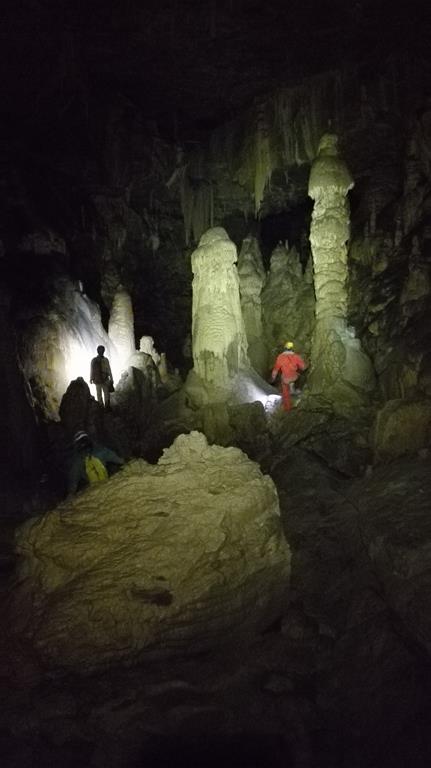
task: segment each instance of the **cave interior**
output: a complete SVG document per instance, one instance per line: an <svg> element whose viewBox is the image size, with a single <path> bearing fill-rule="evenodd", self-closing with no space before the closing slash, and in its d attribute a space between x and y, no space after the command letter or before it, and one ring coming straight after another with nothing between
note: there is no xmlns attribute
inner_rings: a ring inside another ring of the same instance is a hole
<svg viewBox="0 0 431 768"><path fill-rule="evenodd" d="M425 2L314 0L145 0L93 0L21 0L4 6L2 45L2 118L0 125L0 296L1 336L0 589L2 597L0 755L4 767L173 768L428 768L431 763L431 108L430 13ZM81 430L125 460L124 467L109 466L110 480L67 493L74 435ZM291 410L282 408L281 382L272 369L288 339L305 362L293 389ZM115 381L109 410L98 402L89 364L101 343L106 349Z"/></svg>

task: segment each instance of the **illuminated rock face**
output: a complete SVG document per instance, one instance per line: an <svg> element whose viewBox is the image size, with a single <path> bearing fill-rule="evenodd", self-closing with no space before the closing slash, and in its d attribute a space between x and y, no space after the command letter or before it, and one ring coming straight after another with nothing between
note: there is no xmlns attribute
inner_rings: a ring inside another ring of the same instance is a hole
<svg viewBox="0 0 431 768"><path fill-rule="evenodd" d="M337 137L332 134L326 134L321 139L317 157L312 166L309 183L309 194L314 201L310 239L313 254L316 322L312 345L312 366L309 378L310 388L315 392L322 392L335 403L359 404L363 399L364 394L374 388L374 376L370 362L361 349L359 340L355 338L353 329L347 327L347 243L349 236L349 210L347 194L354 184L352 177L338 152Z"/></svg>
<svg viewBox="0 0 431 768"><path fill-rule="evenodd" d="M106 357L111 358L110 340L102 325L99 307L84 294L79 287L67 280L62 280L57 282L55 295L50 308L43 316L32 319L28 329L25 333L22 354L24 361L24 372L27 379L35 383L37 390L41 395L40 405L46 416L57 419L60 402L71 380L81 377L89 381L91 359L96 355L97 345L103 345L106 350Z"/></svg>
<svg viewBox="0 0 431 768"><path fill-rule="evenodd" d="M154 344L154 340L152 336L145 335L140 338L140 344L139 351L146 354L151 356L156 366L158 366L161 360L161 356L156 349Z"/></svg>
<svg viewBox="0 0 431 768"><path fill-rule="evenodd" d="M136 352L128 359L128 367L131 367L141 371L144 375L146 381L150 387L150 391L154 394L157 387L160 383L160 377L157 365L156 365L152 356L142 351Z"/></svg>
<svg viewBox="0 0 431 768"><path fill-rule="evenodd" d="M123 370L127 367L127 362L130 357L135 351L134 320L132 302L130 295L121 285L115 293L110 314L108 334L114 348L113 360L111 362L115 381L117 381Z"/></svg>
<svg viewBox="0 0 431 768"><path fill-rule="evenodd" d="M238 259L238 270L240 286L241 307L248 345L248 353L252 366L260 373L264 373L266 369L266 352L263 337L262 314L261 295L266 276L258 243L255 237L249 236L243 242Z"/></svg>
<svg viewBox="0 0 431 768"><path fill-rule="evenodd" d="M134 663L144 658L173 653L191 653L215 647L228 638L248 639L272 623L282 612L290 573L290 551L282 533L277 492L271 479L239 449L209 446L202 433L179 436L154 467L141 460L134 461L107 482L87 489L40 518L28 521L18 532L17 545L20 556L19 586L14 594L12 625L29 640L39 660L51 668L75 669L82 673L116 662Z"/></svg>
<svg viewBox="0 0 431 768"><path fill-rule="evenodd" d="M198 248L192 253L193 289L192 335L194 370L204 383L221 388L227 388L232 378L243 368L249 365L247 353L247 339L241 310L238 273L236 267L237 255L235 246L223 228L218 227L209 230L201 237Z"/></svg>
<svg viewBox="0 0 431 768"><path fill-rule="evenodd" d="M147 381L151 383L151 387L153 392L161 382L160 366L166 371L166 356L163 354L163 366L162 363L162 357L155 348L153 337L146 335L140 338L139 351L134 351L132 355L128 358L127 366L139 369L144 373Z"/></svg>

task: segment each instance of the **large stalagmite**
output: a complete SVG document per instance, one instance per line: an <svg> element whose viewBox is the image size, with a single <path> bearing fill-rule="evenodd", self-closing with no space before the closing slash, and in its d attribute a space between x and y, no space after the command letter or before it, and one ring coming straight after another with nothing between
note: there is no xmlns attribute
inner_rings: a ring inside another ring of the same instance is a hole
<svg viewBox="0 0 431 768"><path fill-rule="evenodd" d="M354 330L347 326L347 243L349 236L349 209L347 194L354 184L353 180L345 164L339 155L337 135L325 133L320 142L317 158L312 166L309 183L309 195L314 201L310 237L314 266L314 282L316 298L316 323L312 343L312 364L309 380L311 392L322 392L335 403L354 405L363 401L364 395L374 387L374 377L370 361L361 349L360 341L355 336Z"/></svg>
<svg viewBox="0 0 431 768"><path fill-rule="evenodd" d="M206 385L216 388L227 389L231 381L240 370L249 366L247 351L247 341L241 309L238 273L236 267L237 255L236 248L223 228L217 227L207 231L201 238L198 247L192 254L192 269L194 276L193 282L192 335L194 371Z"/></svg>
<svg viewBox="0 0 431 768"><path fill-rule="evenodd" d="M114 296L109 321L109 337L113 345L114 353L112 363L114 378L118 379L127 366L127 362L131 356L135 351L134 320L132 302L130 295L122 286L119 286Z"/></svg>
<svg viewBox="0 0 431 768"><path fill-rule="evenodd" d="M84 673L115 662L131 663L158 655L187 654L218 647L223 641L235 639L245 642L272 623L282 612L289 581L290 553L282 532L277 492L272 480L239 449L209 446L204 435L194 432L179 436L154 467L142 460L134 461L109 480L83 491L43 516L27 521L16 534L20 561L17 587L11 598L12 623L19 644L22 640L38 662L50 668L64 668Z"/></svg>

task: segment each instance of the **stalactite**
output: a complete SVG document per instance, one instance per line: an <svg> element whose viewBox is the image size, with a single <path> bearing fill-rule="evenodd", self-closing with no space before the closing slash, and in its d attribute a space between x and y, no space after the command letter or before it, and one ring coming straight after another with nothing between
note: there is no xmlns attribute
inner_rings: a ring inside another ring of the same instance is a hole
<svg viewBox="0 0 431 768"><path fill-rule="evenodd" d="M200 155L194 158L198 173L194 178L192 174L191 163L185 161L184 150L180 147L177 153L177 165L166 184L169 189L177 183L179 187L181 211L183 216L185 243L189 246L191 239L196 243L203 233L210 227L214 217L212 183L202 176L202 159Z"/></svg>
<svg viewBox="0 0 431 768"><path fill-rule="evenodd" d="M254 185L255 213L258 214L264 195L265 188L271 176L272 171L272 167L270 143L270 133L266 111L267 107L266 102L259 102L257 105L257 116L255 140L255 166Z"/></svg>

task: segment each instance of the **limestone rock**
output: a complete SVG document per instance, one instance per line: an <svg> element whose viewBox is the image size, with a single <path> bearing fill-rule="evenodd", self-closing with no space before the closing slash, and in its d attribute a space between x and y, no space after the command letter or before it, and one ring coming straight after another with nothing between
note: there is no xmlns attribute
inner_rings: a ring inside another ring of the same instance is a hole
<svg viewBox="0 0 431 768"><path fill-rule="evenodd" d="M138 459L105 483L87 489L40 518L28 521L17 533L17 550L21 558L17 586L13 596L11 626L30 643L41 662L52 668L68 668L86 672L114 662L133 663L145 658L210 649L227 640L250 637L273 622L283 608L290 571L290 551L281 531L278 498L274 483L238 449L209 446L203 434L180 435L155 466Z"/></svg>
<svg viewBox="0 0 431 768"><path fill-rule="evenodd" d="M135 351L134 324L134 317L131 297L127 291L121 286L119 286L114 296L109 319L109 337L113 345L114 351L114 358L111 362L114 374L114 380L117 381L122 373L125 369L129 358Z"/></svg>
<svg viewBox="0 0 431 768"><path fill-rule="evenodd" d="M94 402L91 397L89 386L83 378L79 377L71 382L62 398L60 405L59 412L61 422L70 438L79 430L85 430L88 428L89 416L90 411Z"/></svg>
<svg viewBox="0 0 431 768"><path fill-rule="evenodd" d="M377 415L373 431L373 441L376 460L390 460L406 454L414 453L430 445L431 437L431 399L415 400L407 400L396 399L387 402Z"/></svg>
<svg viewBox="0 0 431 768"><path fill-rule="evenodd" d="M3 477L9 479L12 473L17 472L21 483L23 477L29 478L37 466L38 442L36 420L30 396L29 388L26 384L23 373L18 361L16 338L14 333L10 315L10 298L2 287L0 291L0 323L2 330L0 337L0 362L2 373L0 384L0 397L2 404L0 419L0 425L2 437L1 464Z"/></svg>
<svg viewBox="0 0 431 768"><path fill-rule="evenodd" d="M142 455L143 446L148 430L150 420L158 400L159 387L161 383L157 368L151 356L141 352L137 352L129 359L129 367L123 373L116 387L115 396L115 404L121 414L123 427L122 431L122 437L126 436L133 455Z"/></svg>
<svg viewBox="0 0 431 768"><path fill-rule="evenodd" d="M349 606L349 617L335 644L332 685L337 692L341 717L349 719L356 724L359 718L367 718L386 728L387 707L393 707L395 717L391 722L399 724L402 716L407 722L414 709L421 683L417 675L410 676L410 670L419 666L421 678L430 657L431 649L431 616L429 606L430 582L431 522L429 512L431 487L429 462L405 458L377 468L372 477L358 480L350 489L349 496L358 513L351 518L350 531L355 518L365 556L353 576L353 591ZM374 588L370 589L370 577L374 582Z"/></svg>
<svg viewBox="0 0 431 768"><path fill-rule="evenodd" d="M289 251L283 244L279 244L274 250L271 256L270 269L267 281L262 292L263 323L267 347L271 349L273 354L273 359L267 361L269 371L272 366L276 352L288 339L292 339L301 353L308 357L314 320L315 299L313 286L309 283L307 275L302 273L302 268L297 251L293 246Z"/></svg>
<svg viewBox="0 0 431 768"><path fill-rule="evenodd" d="M240 283L241 306L248 344L248 352L251 364L260 374L265 375L267 365L265 344L263 338L261 294L266 277L258 242L255 237L249 236L244 239L238 259L238 271Z"/></svg>
<svg viewBox="0 0 431 768"><path fill-rule="evenodd" d="M236 267L237 255L235 246L223 228L217 227L207 231L200 239L199 247L192 253L193 287L193 321L192 330L194 371L205 383L219 387L227 387L230 381L241 368L248 366L247 347L247 340L241 311L238 273Z"/></svg>
<svg viewBox="0 0 431 768"><path fill-rule="evenodd" d="M358 405L374 387L374 375L370 361L362 350L353 328L347 327L347 241L349 237L349 206L346 197L353 184L349 171L339 155L337 135L327 134L321 138L318 154L310 172L309 195L315 200L310 235L314 266L314 281L316 296L316 321L312 345L312 366L309 378L310 387L314 393L325 391L334 403Z"/></svg>
<svg viewBox="0 0 431 768"><path fill-rule="evenodd" d="M155 394L157 387L161 385L161 380L157 366L152 355L143 351L137 351L128 359L128 369L133 368L142 372L146 381L149 393ZM130 370L127 374L130 375Z"/></svg>
<svg viewBox="0 0 431 768"><path fill-rule="evenodd" d="M431 613L429 607L430 582L431 526L429 507L431 493L429 457L419 461L405 458L390 465L379 467L372 478L363 483L361 493L356 496L362 516L362 531L369 558L380 587L380 592L396 617L399 634L424 651L429 659L431 652Z"/></svg>
<svg viewBox="0 0 431 768"><path fill-rule="evenodd" d="M420 371L418 378L418 382L421 389L426 395L431 396L431 353L428 352L423 355L421 362Z"/></svg>
<svg viewBox="0 0 431 768"><path fill-rule="evenodd" d="M356 408L353 413L349 411L347 416L332 410L330 402L307 392L302 396L300 408L295 408L289 415L289 419L273 420L272 429L274 436L274 449L277 456L291 455L293 450L299 448L320 459L323 465L337 471L344 477L353 477L362 475L366 467L372 460L369 439L370 423L373 416L372 410ZM302 479L302 473L298 476Z"/></svg>
<svg viewBox="0 0 431 768"><path fill-rule="evenodd" d="M80 286L66 279L58 279L54 285L50 305L45 308L44 312L29 318L28 326L24 332L22 355L24 361L24 372L27 380L31 380L35 390L44 393L39 403L46 417L57 419L61 399L70 381L80 377L89 378L91 359L95 356L97 345L102 344L106 349L110 358L110 340L103 327L99 307L83 293Z"/></svg>
<svg viewBox="0 0 431 768"><path fill-rule="evenodd" d="M155 365L158 366L160 362L161 356L156 349L155 346L153 336L145 335L140 338L139 352L144 354L150 355Z"/></svg>

